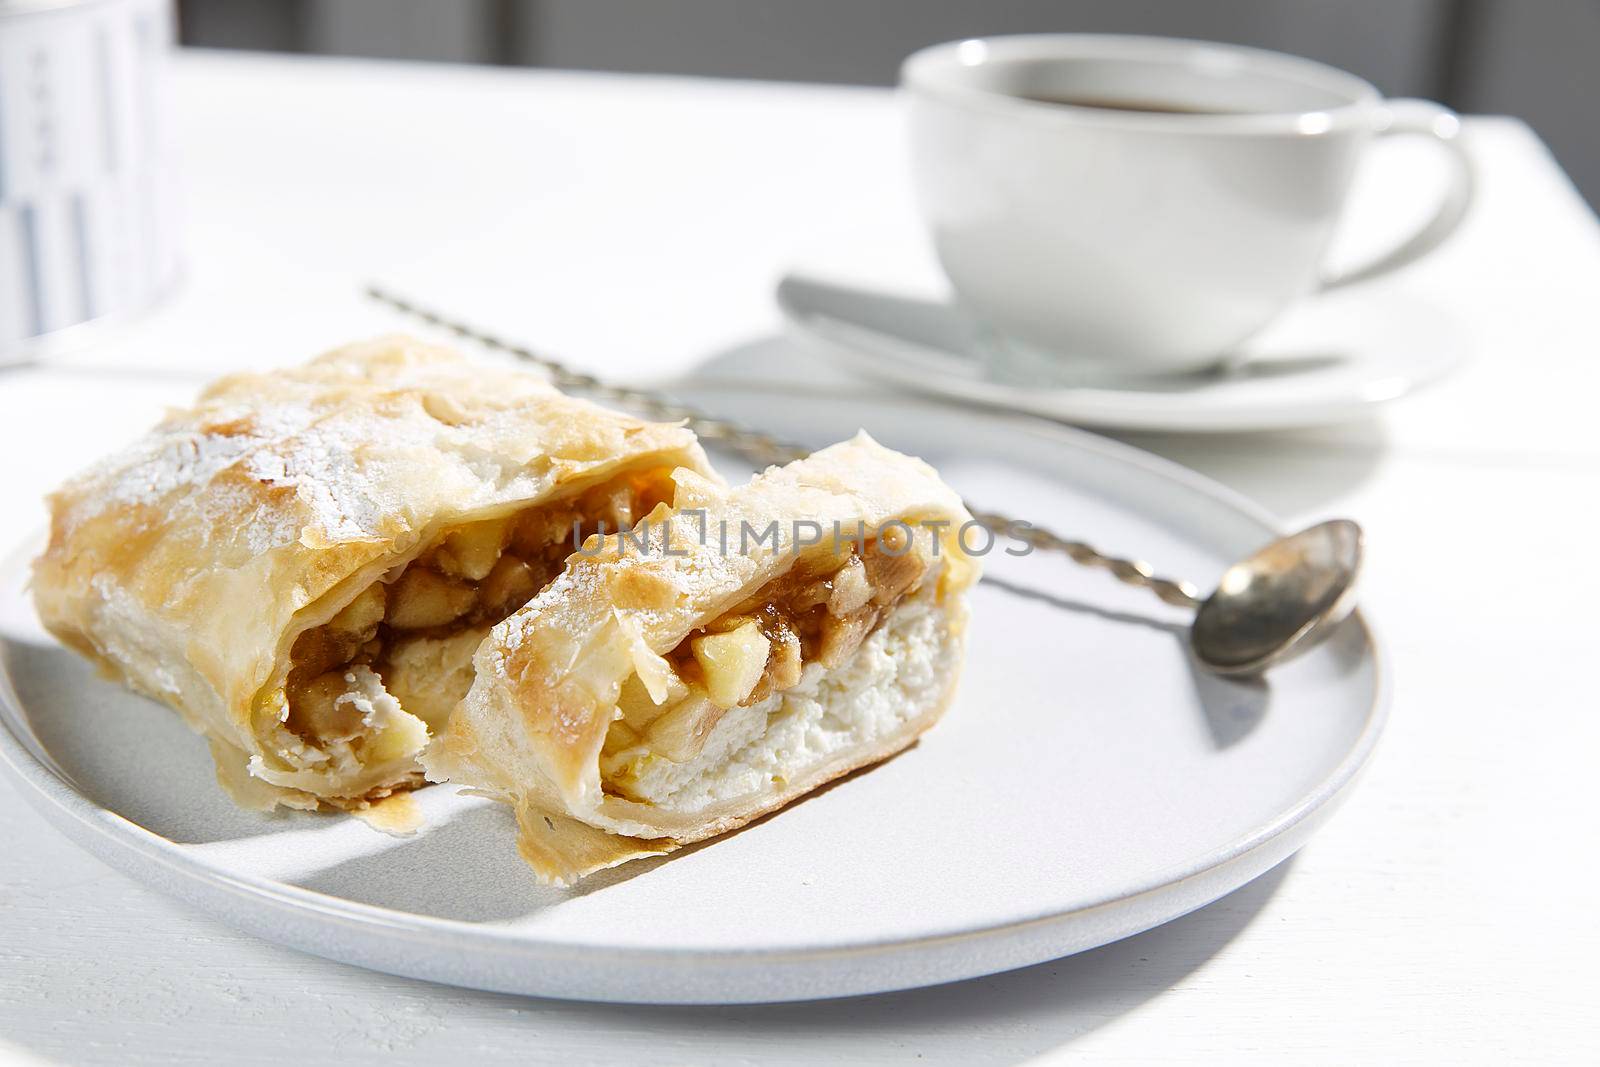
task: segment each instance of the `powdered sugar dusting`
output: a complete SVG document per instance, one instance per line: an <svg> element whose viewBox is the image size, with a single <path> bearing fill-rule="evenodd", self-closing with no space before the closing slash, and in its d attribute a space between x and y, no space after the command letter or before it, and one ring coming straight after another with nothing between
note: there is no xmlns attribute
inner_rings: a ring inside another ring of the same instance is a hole
<svg viewBox="0 0 1600 1067"><path fill-rule="evenodd" d="M517 400L555 394L545 382L531 375L477 367L450 351L393 339L339 350L305 366L268 375L239 375L216 383L192 409L175 413L131 447L99 463L65 487L70 528L113 510L144 507L160 510L167 517L225 529L254 555L297 541L310 545L383 539L406 509L398 488L406 479L404 452L436 446L463 469L462 505L505 489L524 471L495 452L495 445L525 431L529 412ZM439 416L471 409L477 417L470 425L454 426ZM467 397L465 410L452 397Z"/></svg>
<svg viewBox="0 0 1600 1067"><path fill-rule="evenodd" d="M303 431L316 417L308 404L264 406L251 411L235 406L213 412L203 408L173 416L126 450L100 462L68 485L68 491L85 490L72 517L75 523L86 521L110 509L143 506L158 507L178 496L189 497L254 452L273 447ZM211 504L213 508L235 502L224 489ZM265 543L275 540L271 535L257 539Z"/></svg>
<svg viewBox="0 0 1600 1067"><path fill-rule="evenodd" d="M388 427L375 420L358 420L364 424L330 428L313 427L276 448L262 450L248 456L241 466L246 475L261 485L292 488L311 521L300 531L300 540L352 541L379 537L382 517L394 511L394 503L376 490L355 453L360 444L378 444Z"/></svg>

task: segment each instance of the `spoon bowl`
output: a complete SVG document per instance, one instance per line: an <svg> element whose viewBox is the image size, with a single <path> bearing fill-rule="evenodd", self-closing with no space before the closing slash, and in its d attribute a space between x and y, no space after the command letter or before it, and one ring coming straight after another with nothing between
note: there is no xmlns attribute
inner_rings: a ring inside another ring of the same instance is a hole
<svg viewBox="0 0 1600 1067"><path fill-rule="evenodd" d="M1363 533L1354 521L1336 518L1271 542L1224 572L1215 591L1200 605L1190 632L1190 645L1199 662L1219 674L1253 676L1310 648L1349 615L1354 606L1354 592L1363 554Z"/></svg>

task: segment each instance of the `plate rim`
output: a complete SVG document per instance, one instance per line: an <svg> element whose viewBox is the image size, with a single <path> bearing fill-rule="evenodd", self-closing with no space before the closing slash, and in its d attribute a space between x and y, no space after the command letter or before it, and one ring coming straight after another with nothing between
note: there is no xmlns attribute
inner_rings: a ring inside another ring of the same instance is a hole
<svg viewBox="0 0 1600 1067"><path fill-rule="evenodd" d="M842 944L821 943L780 948L708 946L599 945L544 935L532 936L505 925L426 915L338 897L264 876L238 873L97 803L48 766L13 729L27 719L9 671L0 663L0 765L45 818L81 847L82 842L62 825L63 820L103 841L127 860L153 861L183 881L269 907L367 933L400 938L414 945L440 944L516 954L529 959L555 960L582 956L585 963L656 966L686 963L788 963L898 955L920 949L1000 937L1073 919L1169 890L1261 851L1341 801L1370 760L1387 723L1393 688L1390 654L1374 628L1359 608L1350 618L1363 629L1373 667L1372 693L1360 732L1335 766L1306 793L1255 829L1119 893L1076 902L985 926ZM1266 508L1217 481L1142 449L1031 415L989 411L982 414L1011 428L1179 483L1236 510L1272 536L1283 529ZM790 391L770 383L685 383L670 391L785 394ZM40 541L36 532L0 559L0 575L24 572ZM215 908L163 885L157 889L215 916ZM916 404L912 397L873 397L871 403ZM148 885L149 881L114 863L120 871ZM836 994L804 994L795 1000Z"/></svg>

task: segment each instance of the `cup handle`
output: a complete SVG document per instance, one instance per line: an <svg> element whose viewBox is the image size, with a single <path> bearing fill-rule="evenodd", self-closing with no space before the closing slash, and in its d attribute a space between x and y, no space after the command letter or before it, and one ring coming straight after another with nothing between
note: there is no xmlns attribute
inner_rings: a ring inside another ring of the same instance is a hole
<svg viewBox="0 0 1600 1067"><path fill-rule="evenodd" d="M1460 141L1461 120L1453 111L1431 101L1416 99L1398 99L1385 102L1377 131L1379 136L1420 135L1433 137L1450 152L1455 164L1450 186L1433 216L1423 227L1396 247L1366 263L1335 274L1324 275L1319 286L1325 290L1368 280L1410 264L1431 252L1453 233L1463 219L1474 197L1477 182L1473 160Z"/></svg>

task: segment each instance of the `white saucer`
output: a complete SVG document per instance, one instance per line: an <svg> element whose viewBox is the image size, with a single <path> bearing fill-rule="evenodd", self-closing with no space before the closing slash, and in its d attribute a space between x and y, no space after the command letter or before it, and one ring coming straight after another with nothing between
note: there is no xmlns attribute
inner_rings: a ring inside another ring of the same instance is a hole
<svg viewBox="0 0 1600 1067"><path fill-rule="evenodd" d="M1308 300L1248 345L1235 370L1137 382L1060 387L1018 384L1003 380L980 354L985 346L977 325L957 308L931 299L888 294L793 273L780 284L776 295L794 340L853 372L920 392L1097 427L1194 432L1259 431L1335 423L1369 416L1375 406L1396 399L1446 375L1466 357L1467 339L1447 314L1396 289L1363 285Z"/></svg>
<svg viewBox="0 0 1600 1067"><path fill-rule="evenodd" d="M414 838L388 838L348 816L249 813L233 807L217 786L205 744L169 710L111 684L40 631L25 589L28 546L0 570L0 760L32 803L64 833L117 869L261 937L337 960L462 986L566 998L661 1002L737 1002L816 999L933 984L1015 968L1101 945L1177 917L1240 887L1292 854L1347 793L1382 729L1388 682L1374 638L1359 615L1263 685L1224 681L1194 669L1182 640L1185 613L1058 558L988 555L986 580L974 592L971 650L958 697L945 718L909 751L726 838L602 874L572 893L538 888L516 854L510 810L436 786L418 794L431 825ZM917 399L798 398L792 391L706 386L684 398L791 438L821 445L865 427L888 443L924 455L981 506L1006 509L1203 581L1275 532L1260 510L1204 478L1128 447L1036 420L977 413L955 420Z"/></svg>

